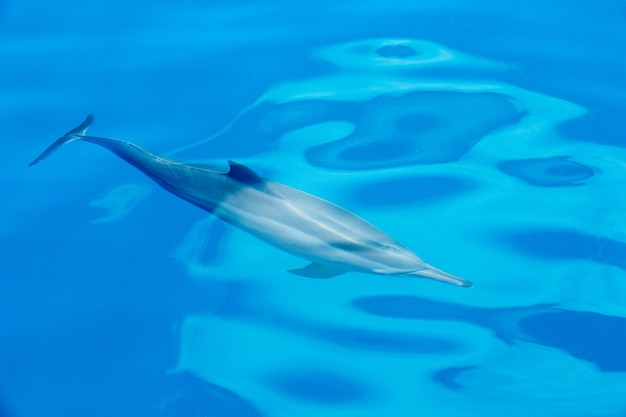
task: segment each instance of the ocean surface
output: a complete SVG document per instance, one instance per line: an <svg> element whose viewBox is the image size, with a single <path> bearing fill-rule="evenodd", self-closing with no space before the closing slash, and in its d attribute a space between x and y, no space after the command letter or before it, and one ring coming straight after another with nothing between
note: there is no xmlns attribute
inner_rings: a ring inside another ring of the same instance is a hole
<svg viewBox="0 0 626 417"><path fill-rule="evenodd" d="M626 1L314 1L67 1L0 1L0 128L2 151L0 170L0 417L388 417L528 417L626 417ZM305 278L286 272L308 264L220 221L170 193L103 148L87 143L72 143L35 167L26 167L47 146L90 114L96 115L89 134L124 139L171 158L226 167L227 159L245 164L260 175L327 199L370 221L435 266L474 282L471 289L424 279L351 273L328 279Z"/></svg>

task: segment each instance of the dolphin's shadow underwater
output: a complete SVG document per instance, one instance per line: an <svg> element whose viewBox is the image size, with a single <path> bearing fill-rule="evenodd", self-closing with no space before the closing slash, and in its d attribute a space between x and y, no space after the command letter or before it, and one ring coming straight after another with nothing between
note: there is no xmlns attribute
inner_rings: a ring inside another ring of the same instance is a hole
<svg viewBox="0 0 626 417"><path fill-rule="evenodd" d="M311 262L303 268L288 271L298 275L316 278L330 278L349 271L378 274L429 278L463 287L473 287L472 283L428 265L413 252L368 222L340 207L307 193L261 177L245 166L229 160L229 171L223 171L207 165L182 162L164 158L146 151L133 143L115 139L87 136L87 130L95 118L90 114L84 122L57 140L28 165L35 165L64 145L77 140L82 140L103 146L143 172L165 189L185 200L211 213L222 220L251 234L275 247Z"/></svg>

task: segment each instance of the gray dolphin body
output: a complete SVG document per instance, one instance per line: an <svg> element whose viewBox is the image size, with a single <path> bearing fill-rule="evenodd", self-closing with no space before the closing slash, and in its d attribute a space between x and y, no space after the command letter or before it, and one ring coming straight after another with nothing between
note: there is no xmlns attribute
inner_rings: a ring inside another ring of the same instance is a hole
<svg viewBox="0 0 626 417"><path fill-rule="evenodd" d="M143 172L168 191L233 225L284 251L312 262L304 268L288 271L298 275L319 278L328 278L350 271L389 275L426 277L464 287L471 287L472 283L426 264L413 252L368 222L340 207L307 193L261 177L245 166L232 161L227 162L231 170L224 172L206 165L180 162L155 155L127 141L85 135L94 118L90 114L83 123L57 140L29 165L34 165L50 155L63 145L78 140L82 140L103 146Z"/></svg>

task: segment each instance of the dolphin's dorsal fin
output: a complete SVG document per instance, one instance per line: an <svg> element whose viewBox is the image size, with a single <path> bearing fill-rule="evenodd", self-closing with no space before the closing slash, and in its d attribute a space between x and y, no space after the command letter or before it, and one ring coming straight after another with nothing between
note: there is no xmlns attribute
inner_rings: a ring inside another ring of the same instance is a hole
<svg viewBox="0 0 626 417"><path fill-rule="evenodd" d="M264 182L264 179L254 172L254 171L242 164L229 160L228 162L230 169L227 175L231 178L241 183L248 185L252 185Z"/></svg>
<svg viewBox="0 0 626 417"><path fill-rule="evenodd" d="M331 278L342 274L347 271L340 269L316 263L312 263L302 268L298 269L287 270L289 272L301 276L313 278Z"/></svg>

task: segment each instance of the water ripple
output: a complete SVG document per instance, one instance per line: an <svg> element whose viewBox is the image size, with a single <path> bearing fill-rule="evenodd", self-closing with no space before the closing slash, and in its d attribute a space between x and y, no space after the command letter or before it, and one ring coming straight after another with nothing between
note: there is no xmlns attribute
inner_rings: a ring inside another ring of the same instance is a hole
<svg viewBox="0 0 626 417"><path fill-rule="evenodd" d="M626 207L620 188L626 178L619 148L608 153L589 142L567 140L561 127L586 113L580 105L495 80L514 66L476 57L433 42L414 39L364 39L316 49L313 56L328 63L330 70L305 79L292 79L272 86L221 130L205 139L179 147L177 157L201 159L240 158L263 175L334 201L374 222L428 259L439 257L476 282L476 289L461 296L414 281L349 276L309 283L283 273L296 261L235 232L226 235L209 223L196 227L177 254L192 275L217 282L214 308L202 316L189 316L183 323L178 369L196 372L206 380L237 392L241 387L262 410L274 415L341 415L347 409L355 415L402 415L407 409L438 410L440 415L455 415L461 393L465 406L490 414L495 406L514 415L552 415L583 411L585 391L609 409L625 402L612 395L626 386L616 375L626 372L624 332L597 332L597 327L624 328L622 291L616 286L626 266L621 209ZM201 254L212 241L220 251ZM256 282L245 289L228 282ZM591 261L585 275L578 260Z"/></svg>
<svg viewBox="0 0 626 417"><path fill-rule="evenodd" d="M353 301L353 306L366 313L384 317L423 320L451 320L468 322L488 329L509 345L520 341L535 343L564 350L573 356L593 363L601 370L616 372L626 372L626 360L622 353L626 348L626 318L582 311L572 311L552 305L540 305L525 307L493 308L483 308L464 306L429 300L421 297L397 295L398 296L375 296L359 298Z"/></svg>
<svg viewBox="0 0 626 417"><path fill-rule="evenodd" d="M581 259L616 266L622 269L626 269L626 243L612 239L572 230L552 229L545 229L529 230L525 229L509 232L501 231L500 240L514 247L525 254L544 259Z"/></svg>
<svg viewBox="0 0 626 417"><path fill-rule="evenodd" d="M533 185L547 187L581 185L581 181L591 178L595 174L593 169L585 165L569 159L565 157L553 157L551 158L542 158L515 160L505 161L499 164L499 169L509 175L519 178L528 183Z"/></svg>
<svg viewBox="0 0 626 417"><path fill-rule="evenodd" d="M354 200L362 204L377 206L392 206L416 203L423 203L448 197L471 191L474 186L470 181L462 177L444 176L433 176L417 176L402 178L397 178L386 180L375 180L367 184L360 184L353 188L350 192Z"/></svg>
<svg viewBox="0 0 626 417"><path fill-rule="evenodd" d="M361 381L357 381L350 377L336 372L326 371L322 371L314 369L299 369L295 370L282 370L274 373L267 376L267 382L278 390L291 397L299 401L320 403L329 405L336 404L351 403L359 401L366 401L372 395L371 391L367 385Z"/></svg>

